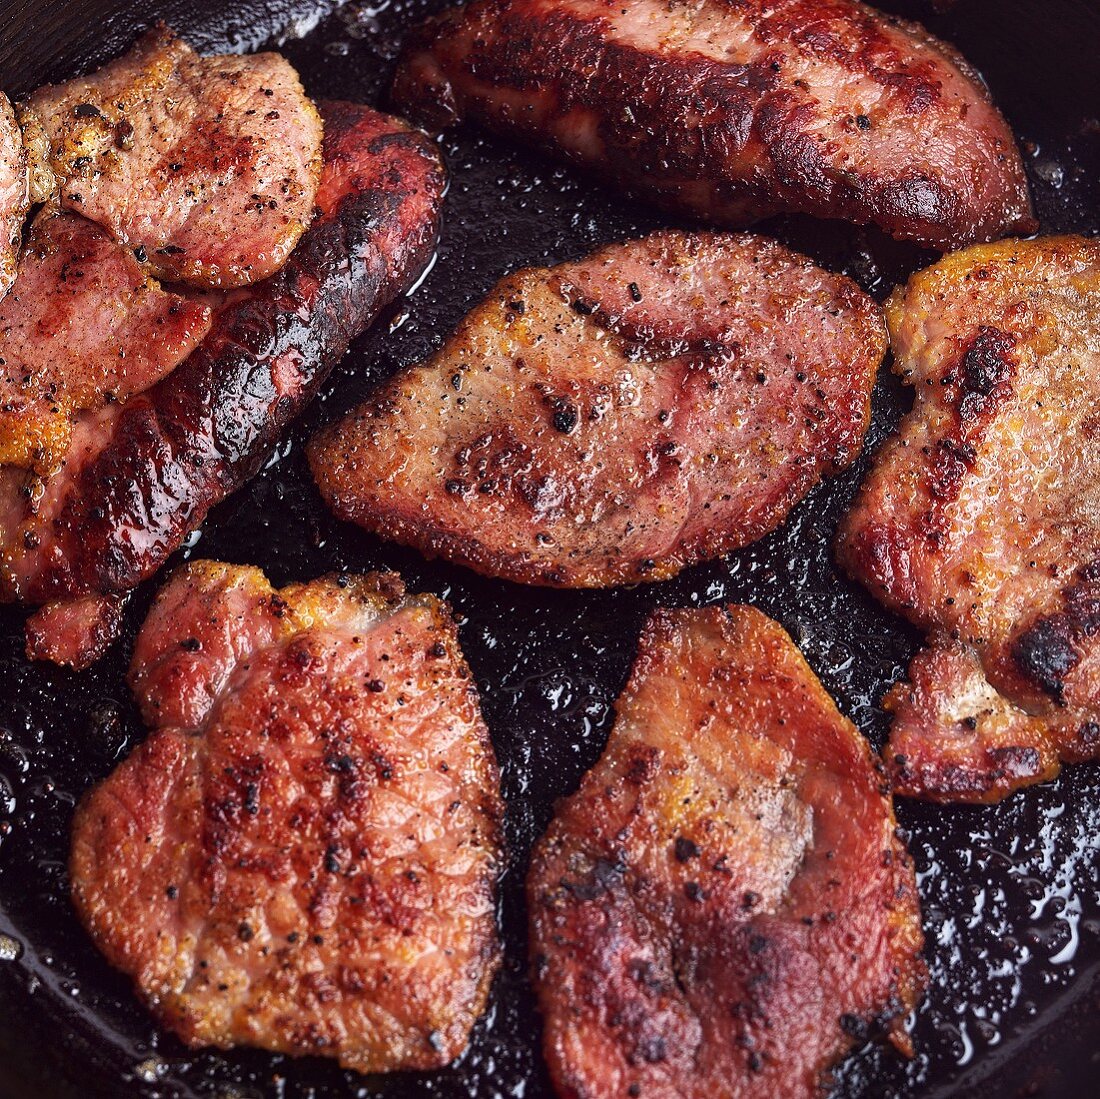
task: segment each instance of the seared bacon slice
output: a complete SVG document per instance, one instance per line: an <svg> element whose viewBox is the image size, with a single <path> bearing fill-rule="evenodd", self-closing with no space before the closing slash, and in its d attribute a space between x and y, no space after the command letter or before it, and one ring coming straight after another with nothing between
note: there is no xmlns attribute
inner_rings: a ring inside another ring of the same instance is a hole
<svg viewBox="0 0 1100 1099"><path fill-rule="evenodd" d="M84 410L94 410L147 389L174 369L203 339L211 325L211 309L203 303L166 292L145 274L137 260L98 226L74 215L45 210L35 220L19 263L17 283L0 307L0 463L30 469L45 477L56 470L69 448L73 416Z"/></svg>
<svg viewBox="0 0 1100 1099"><path fill-rule="evenodd" d="M78 417L63 467L43 483L0 469L0 598L34 603L123 594L157 570L213 506L256 473L274 442L316 392L353 338L420 275L435 243L444 176L433 144L398 121L356 104L330 103L326 106L326 168L318 194L319 215L281 272L246 292L232 295L218 308L212 329L200 346L165 379L132 399ZM50 653L51 639L38 631L35 652ZM31 629L63 619L53 607ZM82 604L93 620L102 614L87 599ZM66 638L58 638L57 652L70 651ZM83 664L98 654L83 653Z"/></svg>
<svg viewBox="0 0 1100 1099"><path fill-rule="evenodd" d="M140 996L161 1021L191 1046L251 1045L291 1054L322 1054L362 1072L441 1067L463 1051L501 956L494 925L494 882L499 863L500 784L491 746L448 608L430 596L408 596L396 575L338 576L275 591L257 569L199 562L176 574L156 601L138 639L129 678L153 733L76 811L71 862L72 895L80 917L107 958L132 978Z"/></svg>
<svg viewBox="0 0 1100 1099"><path fill-rule="evenodd" d="M525 270L504 279L435 356L402 375L309 445L310 463L322 493L338 515L404 544L519 582L581 588L662 579L690 564L735 549L773 530L823 474L837 471L857 456L868 423L870 394L886 340L879 309L854 284L761 237L661 232L554 268Z"/></svg>
<svg viewBox="0 0 1100 1099"><path fill-rule="evenodd" d="M1100 243L1071 236L975 248L946 258L894 293L887 310L898 373L915 390L915 404L896 437L885 446L840 534L839 556L846 568L889 607L928 631L930 646L910 668L910 683L896 688L886 703L896 714L887 760L899 793L942 801L990 801L1056 774L1060 762L1100 757Z"/></svg>
<svg viewBox="0 0 1100 1099"><path fill-rule="evenodd" d="M293 68L278 53L202 58L163 25L142 38L130 52L87 77L40 89L29 98L26 115L45 132L60 203L109 229L119 241L135 248L162 278L217 288L250 284L279 271L311 220L322 163L322 122Z"/></svg>
<svg viewBox="0 0 1100 1099"><path fill-rule="evenodd" d="M478 0L428 21L408 42L395 87L396 100L410 112L438 125L465 118L596 170L614 186L631 188L668 209L734 227L786 210L877 225L891 235L943 249L1035 230L1026 178L1014 139L977 74L949 47L922 29L850 0L703 0L697 3L636 0Z"/></svg>
<svg viewBox="0 0 1100 1099"><path fill-rule="evenodd" d="M28 206L28 182L27 163L22 136L9 100L0 91L0 300L6 294L15 278L18 251L23 222Z"/></svg>
<svg viewBox="0 0 1100 1099"><path fill-rule="evenodd" d="M810 1097L819 1094L823 1071L854 1045L882 1030L905 1052L911 1047L903 1022L923 990L922 936L913 868L900 840L881 766L856 728L842 717L784 630L751 607L657 611L644 630L631 679L616 705L617 717L605 754L562 805L534 854L528 884L532 952L547 1062L560 1095L591 1099L637 1095L658 1099Z"/></svg>

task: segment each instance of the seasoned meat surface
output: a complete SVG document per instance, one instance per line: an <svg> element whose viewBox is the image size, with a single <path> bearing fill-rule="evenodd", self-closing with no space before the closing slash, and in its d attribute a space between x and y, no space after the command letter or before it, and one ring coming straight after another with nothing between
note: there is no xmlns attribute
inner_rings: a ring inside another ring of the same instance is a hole
<svg viewBox="0 0 1100 1099"><path fill-rule="evenodd" d="M0 463L15 465L48 477L63 460L71 437L73 418L82 411L95 410L149 388L181 362L201 342L211 325L211 309L202 302L166 292L144 272L135 258L98 226L80 217L46 209L35 219L19 263L17 283L0 305Z"/></svg>
<svg viewBox="0 0 1100 1099"><path fill-rule="evenodd" d="M42 483L0 467L0 598L36 603L124 593L155 571L216 504L254 474L288 423L308 403L355 336L420 275L435 243L444 174L432 144L396 120L355 104L324 104L326 168L318 194L320 214L281 272L245 293L234 294L218 306L212 329L198 348L165 379L132 399L78 416L63 468ZM64 620L52 606L37 625ZM36 651L51 652L50 638L39 636ZM99 614L86 600L83 605L94 618Z"/></svg>
<svg viewBox="0 0 1100 1099"><path fill-rule="evenodd" d="M888 699L897 716L887 757L899 792L939 800L994 801L1017 787L1053 776L1062 761L1100 756L1100 418L1100 242L1058 237L975 248L946 258L894 293L887 309L898 373L915 391L915 406L882 452L840 534L839 559L884 603L928 631L930 648L915 659L908 683Z"/></svg>
<svg viewBox="0 0 1100 1099"><path fill-rule="evenodd" d="M532 951L547 1061L559 1095L589 1099L635 1095L671 1099L817 1096L823 1071L854 1045L883 1028L905 1050L904 1020L923 988L922 938L913 868L900 840L880 765L855 727L842 717L783 629L752 608L657 611L645 629L605 754L564 803L535 851L528 883Z"/></svg>
<svg viewBox="0 0 1100 1099"><path fill-rule="evenodd" d="M71 866L74 903L90 934L109 960L131 977L144 1003L189 1045L251 1045L292 1054L322 1054L362 1072L442 1066L463 1051L499 961L493 900L501 809L495 760L448 608L430 596L407 596L396 576L332 577L275 591L257 569L199 562L177 574L158 598L138 638L129 677L152 734L108 779L83 799L75 817Z"/></svg>
<svg viewBox="0 0 1100 1099"><path fill-rule="evenodd" d="M398 103L437 126L464 117L596 170L615 186L630 188L672 210L736 228L777 212L794 211L878 226L893 236L944 249L1035 230L1026 179L1014 138L979 78L955 52L922 29L850 0L701 0L478 0L431 20L408 42L394 89Z"/></svg>
<svg viewBox="0 0 1100 1099"><path fill-rule="evenodd" d="M436 356L404 373L310 445L310 462L321 491L336 513L396 541L520 582L579 587L662 579L691 563L732 550L770 531L823 475L843 467L857 455L867 425L870 391L886 342L878 307L853 284L760 237L661 232L554 268L524 270L503 279Z"/></svg>
<svg viewBox="0 0 1100 1099"><path fill-rule="evenodd" d="M290 64L276 53L204 58L162 26L143 37L130 52L89 76L37 90L28 100L28 110L49 140L49 167L56 178L61 203L109 229L119 241L139 250L159 276L218 288L245 285L267 277L280 269L311 220L322 162L322 121Z"/></svg>
<svg viewBox="0 0 1100 1099"><path fill-rule="evenodd" d="M7 293L15 277L19 244L23 221L28 205L28 178L26 157L21 132L9 100L0 91L0 300Z"/></svg>

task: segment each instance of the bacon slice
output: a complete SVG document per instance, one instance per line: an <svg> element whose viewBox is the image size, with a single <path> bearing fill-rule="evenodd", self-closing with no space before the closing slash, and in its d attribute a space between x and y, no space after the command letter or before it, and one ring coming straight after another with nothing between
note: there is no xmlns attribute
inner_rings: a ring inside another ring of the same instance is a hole
<svg viewBox="0 0 1100 1099"><path fill-rule="evenodd" d="M0 91L0 300L8 292L15 278L19 244L23 222L28 206L28 181L27 162L22 136L9 100Z"/></svg>
<svg viewBox="0 0 1100 1099"><path fill-rule="evenodd" d="M77 417L64 466L42 484L0 469L0 598L34 604L124 593L157 570L214 505L256 473L274 442L315 393L356 336L421 274L435 244L444 175L434 146L402 123L361 106L331 102L323 107L326 119L326 169L317 197L321 212L280 274L226 300L202 344L164 380L128 401Z"/></svg>
<svg viewBox="0 0 1100 1099"><path fill-rule="evenodd" d="M142 38L130 52L87 77L40 89L28 99L28 114L49 139L49 165L56 178L60 203L109 229L123 243L138 249L161 278L227 288L252 283L279 271L311 221L322 163L322 122L293 69L278 53L202 58L163 25Z"/></svg>
<svg viewBox="0 0 1100 1099"><path fill-rule="evenodd" d="M448 609L431 596L408 596L396 576L332 577L275 591L258 570L199 561L177 574L159 596L137 640L129 679L153 733L107 780L82 799L74 824L71 874L76 910L102 952L129 977L153 1014L191 1046L251 1045L291 1054L322 1054L361 1072L437 1068L462 1053L501 957L494 924L494 883L499 860L499 780L490 742Z"/></svg>
<svg viewBox="0 0 1100 1099"><path fill-rule="evenodd" d="M636 0L478 0L428 21L407 43L395 87L396 99L407 111L439 125L465 118L596 170L613 186L626 187L673 211L736 228L772 214L791 211L879 226L893 236L945 249L1035 229L1026 178L1011 131L992 103L980 77L950 48L923 29L850 0L702 0L696 3Z"/></svg>
<svg viewBox="0 0 1100 1099"><path fill-rule="evenodd" d="M632 676L616 706L617 716L605 754L562 805L535 851L528 883L532 951L548 1064L559 1095L595 1098L638 1095L658 1099L810 1097L820 1094L823 1071L857 1043L882 1029L908 1051L904 1020L923 990L922 936L913 868L896 831L891 801L877 759L855 727L842 717L784 630L752 608L657 611L644 630Z"/></svg>
<svg viewBox="0 0 1100 1099"><path fill-rule="evenodd" d="M899 793L942 801L993 801L1022 786L1053 777L1060 762L1100 757L1100 417L1100 243L1071 236L979 247L948 257L894 293L887 310L898 373L915 391L915 408L883 450L840 534L839 553L842 564L888 606L928 631L930 647L913 662L909 681L887 699L896 716L887 758Z"/></svg>
<svg viewBox="0 0 1100 1099"><path fill-rule="evenodd" d="M211 309L204 303L167 292L145 274L137 260L100 228L77 216L46 210L35 219L19 264L18 281L0 309L0 463L18 466L48 477L64 459L71 438L73 417L82 411L92 411L145 390L172 371L203 339L211 325Z"/></svg>
<svg viewBox="0 0 1100 1099"><path fill-rule="evenodd" d="M530 269L505 278L435 356L403 374L309 445L310 463L322 493L336 513L382 535L487 573L521 582L580 587L663 579L692 563L735 549L774 529L822 475L841 469L857 455L868 423L870 393L886 341L879 310L854 284L761 237L662 232L550 269Z"/></svg>

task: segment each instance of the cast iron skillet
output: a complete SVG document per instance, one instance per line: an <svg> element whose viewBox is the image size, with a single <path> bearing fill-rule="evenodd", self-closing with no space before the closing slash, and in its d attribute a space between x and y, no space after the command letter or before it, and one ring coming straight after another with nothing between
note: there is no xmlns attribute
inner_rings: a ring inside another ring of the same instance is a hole
<svg viewBox="0 0 1100 1099"><path fill-rule="evenodd" d="M0 1098L90 1096L550 1096L527 978L522 882L530 844L546 825L554 799L572 790L601 749L642 621L653 606L742 601L754 603L786 625L841 706L878 745L886 729L878 698L902 673L918 637L836 573L829 548L836 524L867 464L817 490L776 536L660 586L602 593L548 592L493 582L385 544L329 518L305 470L300 443L389 372L436 347L464 313L506 269L567 259L660 224L655 214L576 175L496 142L461 133L442 142L453 177L437 264L415 294L355 345L328 387L253 484L215 510L186 552L261 565L278 584L335 569L398 568L413 590L431 590L454 603L503 771L510 862L501 887L506 963L467 1057L443 1073L367 1080L318 1060L294 1061L253 1052L193 1053L155 1028L122 979L101 960L71 914L65 866L74 799L115 765L143 735L122 678L134 631L160 578L141 590L130 608L127 637L99 666L82 675L27 664L22 656L22 612L0 610ZM932 984L915 1020L916 1059L907 1063L877 1046L859 1051L837 1073L836 1096L1094 1095L1100 1037L1100 767L1084 766L994 808L898 807L919 870ZM441 0L354 0L332 16L309 2L94 0L37 3L0 1L0 85L14 95L116 55L149 22L162 17L207 51L281 43L312 94L383 102L401 32ZM1092 0L943 0L880 5L924 20L980 66L1022 140L1045 230L1100 231L1100 2ZM882 295L930 256L853 228L790 219L763 227ZM885 371L878 390L870 449L882 440L905 407L905 397Z"/></svg>

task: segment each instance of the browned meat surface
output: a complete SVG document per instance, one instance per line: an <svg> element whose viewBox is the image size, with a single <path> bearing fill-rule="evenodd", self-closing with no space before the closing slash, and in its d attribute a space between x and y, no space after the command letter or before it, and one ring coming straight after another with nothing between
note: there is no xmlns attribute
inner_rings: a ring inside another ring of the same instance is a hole
<svg viewBox="0 0 1100 1099"><path fill-rule="evenodd" d="M78 216L46 210L36 218L19 263L17 283L0 305L0 463L34 470L44 477L55 471L67 452L75 414L129 398L163 378L196 347L210 328L211 310L206 304L163 291L155 280L148 278L130 251L117 244L104 230Z"/></svg>
<svg viewBox="0 0 1100 1099"><path fill-rule="evenodd" d="M866 1037L885 1031L903 1051L910 1047L903 1020L919 998L925 979L919 911L912 865L900 840L880 765L855 727L842 717L783 629L752 608L657 611L644 631L632 677L616 706L617 716L606 751L573 796L563 802L535 853L528 883L533 958L546 1055L559 1095L581 1099L640 1096L652 1099L793 1099L818 1095L824 1069Z"/></svg>
<svg viewBox="0 0 1100 1099"><path fill-rule="evenodd" d="M122 626L122 615L129 595L89 595L70 601L53 602L41 608L27 619L25 630L27 658L31 660L44 660L71 667L78 671L85 670L98 660L117 637Z"/></svg>
<svg viewBox="0 0 1100 1099"><path fill-rule="evenodd" d="M4 94L0 91L0 300L6 294L15 277L18 250L23 220L27 210L28 196L28 180L26 159L21 132L10 103Z"/></svg>
<svg viewBox="0 0 1100 1099"><path fill-rule="evenodd" d="M478 0L429 21L407 44L394 92L400 105L437 125L464 117L598 171L613 185L632 189L672 210L734 227L788 210L878 226L893 236L945 249L1035 229L1026 179L1012 134L977 75L953 50L920 28L850 0L701 0Z"/></svg>
<svg viewBox="0 0 1100 1099"><path fill-rule="evenodd" d="M1033 714L1014 703L990 684L976 648L943 636L918 653L909 666L908 680L888 692L883 705L894 715L888 750L892 779L898 793L941 801L995 801L1023 786L1056 776L1060 768L1060 741L1070 730L1052 729L1049 715Z"/></svg>
<svg viewBox="0 0 1100 1099"><path fill-rule="evenodd" d="M1056 773L1059 762L1100 756L1100 242L1064 237L978 247L949 257L914 278L889 301L888 314L898 373L915 390L915 404L896 437L885 445L840 536L842 563L892 609L928 631L930 648L916 658L909 679L888 701L896 716L887 757L899 792L940 800L989 801Z"/></svg>
<svg viewBox="0 0 1100 1099"><path fill-rule="evenodd" d="M219 287L246 285L279 271L311 220L321 166L322 122L292 67L277 53L202 58L163 26L143 37L129 53L89 76L38 90L28 100L28 110L49 137L49 161L64 205L109 229L120 241L138 250L163 278Z"/></svg>
<svg viewBox="0 0 1100 1099"><path fill-rule="evenodd" d="M213 506L254 474L286 426L310 400L353 338L420 275L435 243L444 176L434 147L399 121L354 104L326 104L325 172L318 194L320 213L280 273L218 306L212 329L197 349L164 380L132 398L77 417L63 467L43 482L9 467L0 469L0 599L42 603L124 593L157 570ZM53 607L40 623L44 628L67 619ZM34 651L49 653L55 644L40 636ZM101 613L86 600L82 605L94 621Z"/></svg>
<svg viewBox="0 0 1100 1099"><path fill-rule="evenodd" d="M491 746L449 611L431 596L407 596L396 576L332 577L275 591L257 569L200 562L177 574L158 598L138 638L129 678L153 733L76 811L71 864L74 903L91 936L110 961L129 975L148 1007L190 1046L247 1044L292 1054L322 1054L363 1072L444 1066L464 1049L499 961L492 894L499 860L499 781Z"/></svg>
<svg viewBox="0 0 1100 1099"><path fill-rule="evenodd" d="M858 453L868 421L870 392L886 340L878 308L854 284L763 238L662 232L554 268L525 270L504 279L435 356L400 376L310 445L310 463L323 494L336 513L384 536L485 572L522 582L577 587L663 579L692 563L742 546L776 527L821 476L845 466Z"/></svg>

